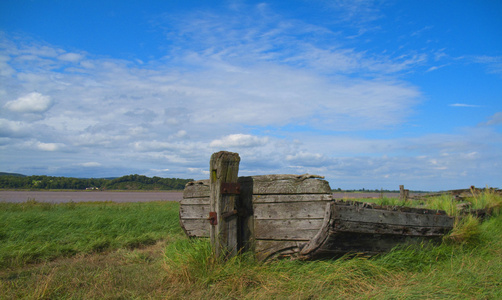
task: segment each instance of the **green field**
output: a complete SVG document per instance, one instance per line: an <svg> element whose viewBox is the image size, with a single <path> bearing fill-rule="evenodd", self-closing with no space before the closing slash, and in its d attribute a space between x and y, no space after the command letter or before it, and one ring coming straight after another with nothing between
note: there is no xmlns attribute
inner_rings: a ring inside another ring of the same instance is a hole
<svg viewBox="0 0 502 300"><path fill-rule="evenodd" d="M179 226L178 217L179 204L174 202L124 203L82 203L50 204L33 201L17 204L0 202L0 299L258 299L421 299L425 298L478 299L502 299L502 217L499 212L501 200L499 195L487 194L470 200L480 207L491 207L493 216L483 222L471 217L458 222L453 232L438 246L417 245L397 248L387 254L372 258L360 257L320 261L293 261L287 260L259 263L248 253L224 263L213 258L207 240L187 239ZM451 199L430 200L430 205L442 205L448 209ZM395 200L381 199L385 203Z"/></svg>

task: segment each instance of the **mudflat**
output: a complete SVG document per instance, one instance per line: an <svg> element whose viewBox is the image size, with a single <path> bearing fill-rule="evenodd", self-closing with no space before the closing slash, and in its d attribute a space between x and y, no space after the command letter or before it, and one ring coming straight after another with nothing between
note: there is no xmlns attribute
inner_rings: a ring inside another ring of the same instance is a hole
<svg viewBox="0 0 502 300"><path fill-rule="evenodd" d="M25 202L29 200L35 200L41 202L61 203L72 202L84 202L101 201L124 202L137 202L160 201L180 201L183 196L183 192L179 191L20 191L0 190L0 202ZM336 199L377 198L381 196L380 193L351 193L336 192L332 195ZM399 193L383 193L383 197L399 197Z"/></svg>
<svg viewBox="0 0 502 300"><path fill-rule="evenodd" d="M103 191L16 191L0 190L0 202L25 202L30 200L34 200L40 202L63 203L70 202L83 202L102 201L125 202L137 202L160 201L180 201L184 193L176 191Z"/></svg>

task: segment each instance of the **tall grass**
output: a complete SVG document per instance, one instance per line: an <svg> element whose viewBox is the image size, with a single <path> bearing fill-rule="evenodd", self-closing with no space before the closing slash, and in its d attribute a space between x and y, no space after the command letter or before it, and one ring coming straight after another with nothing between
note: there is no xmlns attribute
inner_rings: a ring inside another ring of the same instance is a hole
<svg viewBox="0 0 502 300"><path fill-rule="evenodd" d="M77 255L61 252L57 254L68 257L52 260L56 255L38 257L42 264L25 264L32 261L25 258L8 258L8 267L0 268L0 299L120 299L313 299L502 299L502 215L496 215L482 222L471 216L461 219L454 230L441 245L422 244L396 247L391 252L370 258L360 256L335 260L309 261L278 260L265 263L256 261L249 253L224 261L214 260L208 239L189 239L182 234L178 222L178 207L176 203L162 203L120 204L106 203L57 205L33 203L0 206L1 248L4 241L14 242L27 253L31 241L22 235L37 236L46 231L42 227L52 228L52 235L60 237L48 244L57 244L66 239L66 247L84 255ZM163 240L155 245L136 248L130 242L144 235ZM89 245L91 236L109 243L105 250L95 249ZM45 245L40 241L33 249L35 253ZM495 203L499 200L481 200L487 203ZM9 230L2 230L7 223ZM5 215L10 219L4 223ZM17 228L30 225L23 230ZM475 195L481 199L485 195ZM86 231L92 232L90 237Z"/></svg>
<svg viewBox="0 0 502 300"><path fill-rule="evenodd" d="M468 215L457 219L454 230L444 238L444 243L437 245L427 243L398 246L390 252L373 258L361 257L319 261L292 261L286 260L263 263L255 261L252 256L247 255L236 257L227 262L218 262L213 259L209 243L206 239L182 240L165 248L164 268L173 298L201 298L214 297L224 299L246 298L251 299L359 299L458 298L502 298L502 268L502 216L498 215L482 223L474 216ZM380 205L403 205L445 210L449 215L458 216L457 203L449 194L423 202L413 201L402 202L397 199L381 198ZM478 195L479 204L472 204L473 209L500 203L500 195Z"/></svg>
<svg viewBox="0 0 502 300"><path fill-rule="evenodd" d="M32 200L21 204L9 203L0 203L0 268L29 263L46 261L59 257L66 257L81 253L101 252L122 247L134 248L144 245L150 245L161 239L171 235L182 234L177 220L179 205L173 202L156 202L123 204L108 202L86 203L67 203L63 204L41 203Z"/></svg>
<svg viewBox="0 0 502 300"><path fill-rule="evenodd" d="M286 260L263 263L255 261L252 256L246 255L234 258L227 262L214 262L208 240L183 240L168 246L165 251L164 268L171 298L191 298L202 299L213 297L220 299L395 299L422 298L463 298L500 299L502 295L502 259L502 217L498 216L478 225L479 229L475 238L460 241L451 241L440 245L424 244L397 247L389 253L372 258L360 257L318 261L294 261Z"/></svg>

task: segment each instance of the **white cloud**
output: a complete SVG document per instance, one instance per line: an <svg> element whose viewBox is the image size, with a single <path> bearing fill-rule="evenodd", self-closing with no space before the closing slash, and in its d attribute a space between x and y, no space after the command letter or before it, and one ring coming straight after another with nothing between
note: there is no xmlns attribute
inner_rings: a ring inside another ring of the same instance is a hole
<svg viewBox="0 0 502 300"><path fill-rule="evenodd" d="M64 53L57 58L60 60L70 62L77 62L83 59L85 57L81 54L75 53Z"/></svg>
<svg viewBox="0 0 502 300"><path fill-rule="evenodd" d="M451 104L448 106L455 107L472 107L470 108L482 107L479 105L465 104L463 103L453 103L455 104Z"/></svg>
<svg viewBox="0 0 502 300"><path fill-rule="evenodd" d="M0 118L0 136L3 137L19 137L27 135L29 131L29 125L19 121L13 121L6 119Z"/></svg>
<svg viewBox="0 0 502 300"><path fill-rule="evenodd" d="M235 147L239 148L256 147L261 146L265 144L269 141L268 137L261 137L245 134L232 134L219 139L217 139L210 142L209 146L215 148L224 148Z"/></svg>
<svg viewBox="0 0 502 300"><path fill-rule="evenodd" d="M160 151L164 150L171 149L174 147L172 144L166 142L162 142L154 140L155 141L146 141L136 142L133 144L135 149L139 151Z"/></svg>
<svg viewBox="0 0 502 300"><path fill-rule="evenodd" d="M62 145L57 143L49 143L37 142L35 145L37 149L44 151L54 152L55 151L60 150Z"/></svg>
<svg viewBox="0 0 502 300"><path fill-rule="evenodd" d="M300 152L286 156L285 160L293 164L302 166L307 167L311 166L318 167L325 166L332 163L332 162L323 155L318 153L312 153L300 151Z"/></svg>
<svg viewBox="0 0 502 300"><path fill-rule="evenodd" d="M52 103L51 97L42 94L37 92L32 92L15 100L7 102L5 105L6 108L12 111L24 113L41 113L47 111L51 107Z"/></svg>
<svg viewBox="0 0 502 300"><path fill-rule="evenodd" d="M85 167L99 167L103 164L96 162L87 162L83 163L79 163L75 165L77 165Z"/></svg>

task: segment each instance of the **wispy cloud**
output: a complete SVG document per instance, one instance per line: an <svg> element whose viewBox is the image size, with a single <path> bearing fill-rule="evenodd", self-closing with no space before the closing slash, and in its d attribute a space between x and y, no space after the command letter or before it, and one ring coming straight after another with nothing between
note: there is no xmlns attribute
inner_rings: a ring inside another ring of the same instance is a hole
<svg viewBox="0 0 502 300"><path fill-rule="evenodd" d="M269 139L266 137L259 137L246 134L232 134L222 138L211 141L209 145L210 147L226 149L234 147L240 148L241 147L247 148L248 147L254 147L263 145L267 143Z"/></svg>
<svg viewBox="0 0 502 300"><path fill-rule="evenodd" d="M490 56L484 55L482 56L478 56L472 57L472 60L477 63L481 64L486 65L490 73L502 74L502 56Z"/></svg>
<svg viewBox="0 0 502 300"><path fill-rule="evenodd" d="M453 104L449 104L450 107L459 107L476 108L481 107L483 106L470 104L460 103L455 103Z"/></svg>
<svg viewBox="0 0 502 300"><path fill-rule="evenodd" d="M490 116L489 120L486 122L481 123L478 125L483 126L490 126L502 124L502 112L496 112L494 115Z"/></svg>

